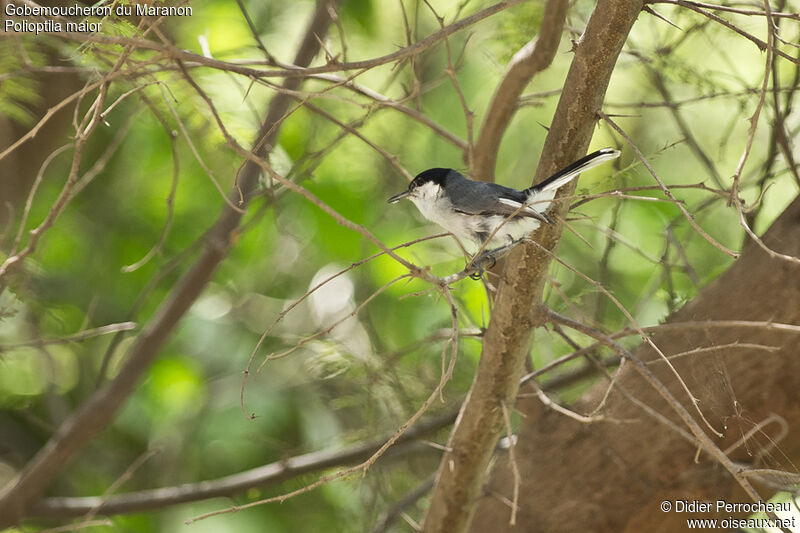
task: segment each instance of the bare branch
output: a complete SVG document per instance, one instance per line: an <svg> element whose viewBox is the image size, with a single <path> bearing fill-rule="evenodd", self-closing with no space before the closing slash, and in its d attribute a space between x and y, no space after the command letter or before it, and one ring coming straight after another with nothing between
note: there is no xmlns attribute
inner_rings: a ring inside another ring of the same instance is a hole
<svg viewBox="0 0 800 533"><path fill-rule="evenodd" d="M126 361L116 377L89 397L76 413L62 423L57 432L26 466L16 480L8 486L0 496L0 528L16 523L26 513L27 509L68 461L86 445L93 436L110 423L119 408L131 392L179 321L207 284L219 263L226 257L242 214L228 207L224 209L207 238L207 247L189 271L175 287L139 336L128 354ZM309 64L318 51L318 44L314 36L324 34L330 22L324 0L320 1L296 56L295 64ZM271 148L276 130L273 126L289 104L288 97L277 95L272 101L256 145L262 154ZM251 193L258 184L259 167L248 162L240 176L239 185L244 192ZM294 89L300 83L300 78L291 78L286 81L287 88ZM58 212L58 202L51 211L53 220ZM61 197L69 194L69 181ZM102 108L97 104L94 113L99 114ZM77 176L77 169L73 168L71 176ZM89 34L81 34L84 39Z"/></svg>
<svg viewBox="0 0 800 533"><path fill-rule="evenodd" d="M46 498L35 504L31 511L34 517L64 518L81 516L93 509L104 515L122 514L162 508L176 504L241 494L252 488L277 484L307 474L349 464L361 462L372 456L394 433L368 441L354 444L340 450L322 450L284 459L246 471L216 479L140 491L106 497L86 497L80 498L58 497ZM405 445L451 424L457 413L449 412L417 424L396 440L396 445ZM404 450L398 446L394 451L401 455Z"/></svg>
<svg viewBox="0 0 800 533"><path fill-rule="evenodd" d="M548 311L548 316L554 321L590 336L602 344L617 352L619 356L632 361L636 370L665 400L668 404L679 416L692 433L704 450L717 460L731 475L753 501L758 501L760 496L746 478L742 475L741 471L712 440L677 399L673 396L662 382L649 370L645 364L603 333L571 319L562 316L552 311Z"/></svg>
<svg viewBox="0 0 800 533"><path fill-rule="evenodd" d="M773 53L775 44L774 33L774 23L771 14L771 9L769 4L769 0L764 0L766 16L767 32L768 37L766 51L767 51L761 89L759 93L759 98L752 116L748 119L750 124L748 131L747 141L732 178L732 184L730 197L728 201L728 206L735 202L739 211L741 217L742 208L739 196L739 184L742 172L751 150L758 125L761 110L765 102L768 89L773 59Z"/></svg>
<svg viewBox="0 0 800 533"><path fill-rule="evenodd" d="M768 12L748 9L743 9L725 5L716 4L712 4L687 0L655 0L651 3L657 4L660 3L684 6L685 7L689 5L710 10L728 12L741 15L752 16L768 16ZM787 13L773 12L770 16L781 18L786 18L796 20L800 20L800 13Z"/></svg>
<svg viewBox="0 0 800 533"><path fill-rule="evenodd" d="M440 465L437 482L423 528L425 532L464 531L469 524L473 502L479 491L496 442L503 429L501 402L511 403L516 396L528 351L533 326L543 323L544 317L531 311L533 305L539 302L547 275L548 255L537 251L537 247L519 246L511 254L500 282L490 323L484 339L482 352L476 377L448 444L452 451L445 454ZM578 45L543 151L537 173L539 181L577 158L586 151L613 68L631 27L642 7L643 3L617 0L601 0L594 9L581 41ZM547 250L555 248L561 229L559 225L539 229L535 235ZM566 206L561 203L559 215L563 216ZM570 194L572 189L565 187L562 194Z"/></svg>
<svg viewBox="0 0 800 533"><path fill-rule="evenodd" d="M121 69L109 73L100 80L86 85L80 90L63 99L47 110L43 116L31 129L0 153L0 161L25 143L35 137L44 125L49 121L61 110L70 104L76 101L80 101L85 95L90 93L103 85L111 82L121 77L131 76L137 71L145 69L151 64L156 64L164 60L161 55L156 55L148 60L137 64L133 70ZM76 34L83 37L82 39L74 39L80 42L85 42L87 34ZM62 36L67 34L58 34Z"/></svg>
<svg viewBox="0 0 800 533"><path fill-rule="evenodd" d="M373 100L380 106L390 108L400 112L408 116L429 128L432 131L461 150L466 151L468 143L446 129L442 126L423 113L415 109L402 104L363 85L358 84L351 80L332 74L321 74L312 76L313 79L318 79L339 84Z"/></svg>
<svg viewBox="0 0 800 533"><path fill-rule="evenodd" d="M23 233L33 204L33 200L40 185L46 170L50 163L59 155L74 145L66 144L51 152L43 162L35 178L28 195L20 222L18 231L13 244L10 255L14 255L19 248Z"/></svg>
<svg viewBox="0 0 800 533"><path fill-rule="evenodd" d="M39 241L45 232L50 229L65 208L72 197L72 191L78 181L80 165L86 143L100 122L99 116L108 91L108 80L111 75L119 70L130 50L126 50L120 57L108 75L104 76L98 88L98 93L93 103L87 111L83 121L76 129L72 162L67 179L60 193L42 222L35 228L29 231L29 238L25 247L21 250L7 258L0 266L0 283L13 270L21 265L25 258L31 255L36 249Z"/></svg>
<svg viewBox="0 0 800 533"><path fill-rule="evenodd" d="M689 9L696 12L725 27L733 31L752 42L762 51L766 50L769 47L767 43L742 29L729 21L704 9L699 2L688 2L684 0L669 0L669 2ZM800 59L793 57L779 49L775 48L774 53L795 64L800 64ZM660 0L665 2L668 0ZM768 14L764 13L765 17Z"/></svg>
<svg viewBox="0 0 800 533"><path fill-rule="evenodd" d="M78 342L91 338L117 332L131 331L137 327L136 322L123 322L85 330L76 333L65 337L46 339L37 339L20 343L0 345L0 352L12 350L25 347L33 347Z"/></svg>
<svg viewBox="0 0 800 533"><path fill-rule="evenodd" d="M622 129L607 115L601 112L598 112L607 123L628 142L629 146L634 150L639 158L659 185L666 196L674 201L674 197L669 189L657 175L655 171L638 148ZM732 257L737 258L739 253L729 249L714 239L703 229L699 226L692 215L681 204L676 202L676 205L686 219L699 234L712 245L721 251Z"/></svg>
<svg viewBox="0 0 800 533"><path fill-rule="evenodd" d="M333 63L317 67L303 67L302 62L295 60L293 65L279 65L284 68L267 70L249 67L244 65L263 64L263 62L246 61L242 63L222 61L183 50L171 45L157 43L146 39L98 34L74 33L64 32L56 35L61 38L82 43L91 42L131 46L141 49L158 51L170 58L187 62L187 67L204 66L240 74L252 78L305 78L315 74L368 69L406 59L418 55L446 37L523 1L524 0L504 0L455 22L419 41L390 54L367 60L351 62Z"/></svg>
<svg viewBox="0 0 800 533"><path fill-rule="evenodd" d="M513 56L500 83L495 91L486 113L474 151L474 159L471 172L476 180L493 181L497 155L503 135L517 109L520 96L535 74L544 70L552 63L559 45L569 2L565 0L549 0L546 4L538 34Z"/></svg>

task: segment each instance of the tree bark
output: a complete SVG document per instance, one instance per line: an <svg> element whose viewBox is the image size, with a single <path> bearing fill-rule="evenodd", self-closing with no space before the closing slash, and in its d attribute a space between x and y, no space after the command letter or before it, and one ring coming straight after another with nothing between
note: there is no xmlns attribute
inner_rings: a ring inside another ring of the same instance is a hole
<svg viewBox="0 0 800 533"><path fill-rule="evenodd" d="M558 224L541 228L534 236L541 246L527 245L517 247L510 256L500 282L490 323L484 339L482 353L475 379L457 420L438 471L430 506L423 525L424 532L466 531L498 438L504 430L504 411L513 408L525 362L528 357L532 328L544 322L542 314L537 313L552 251L557 244L562 226ZM540 181L583 155L587 150L616 60L643 3L620 0L599 0L581 39L576 45L574 58L547 138L534 182ZM557 217L565 215L566 207L562 204L554 209ZM572 193L574 186L562 188L561 195Z"/></svg>
<svg viewBox="0 0 800 533"><path fill-rule="evenodd" d="M658 394L629 366L622 371L602 413L612 421L583 424L551 410L544 410L536 399L525 399L517 405L525 415L515 454L522 478L521 499L517 528L508 527L509 508L496 495L511 495L512 476L507 458L499 461L486 488L471 529L475 532L500 529L551 532L584 530L669 532L686 530L686 518L725 518L734 514L661 512L661 501L688 500L742 502L748 501L730 475L703 453L695 463L697 447L677 432L656 421L619 392L619 388L679 424ZM800 358L796 357L800 334L796 328L712 325L706 321L744 321L800 325L800 265L768 256L761 248L751 243L736 263L667 321L669 326L652 338L668 357L705 347L710 349L673 359L673 364L696 398L708 420L724 437L714 439L724 451L748 434L747 443L730 451L729 456L745 467L793 470L800 458L800 404L796 393L800 387ZM791 204L766 233L763 240L773 250L800 257L800 196ZM688 409L689 401L671 373L646 344L634 353L641 360L652 361L651 368ZM582 413L593 410L609 386L601 382L571 408ZM752 478L765 501L777 490L764 476ZM754 345L775 347L771 350L748 347ZM763 422L759 432L747 433Z"/></svg>

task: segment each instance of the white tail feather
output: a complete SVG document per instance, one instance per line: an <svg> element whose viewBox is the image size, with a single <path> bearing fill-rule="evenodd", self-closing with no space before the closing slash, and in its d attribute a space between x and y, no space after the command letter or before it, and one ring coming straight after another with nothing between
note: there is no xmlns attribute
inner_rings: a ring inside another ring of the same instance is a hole
<svg viewBox="0 0 800 533"><path fill-rule="evenodd" d="M604 149L596 152L578 162L574 163L575 167L569 166L562 170L564 174L559 176L557 173L541 184L533 187L530 189L537 189L540 191L554 191L569 182L581 173L597 166L605 162L619 157L621 151L610 149Z"/></svg>

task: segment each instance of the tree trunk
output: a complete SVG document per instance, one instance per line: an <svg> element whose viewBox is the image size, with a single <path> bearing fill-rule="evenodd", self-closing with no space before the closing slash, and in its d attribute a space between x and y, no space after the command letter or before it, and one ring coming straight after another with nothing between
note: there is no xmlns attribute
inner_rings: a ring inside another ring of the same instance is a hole
<svg viewBox="0 0 800 533"><path fill-rule="evenodd" d="M468 529L474 502L479 493L498 438L504 430L504 415L513 405L528 355L533 329L543 323L540 303L552 251L560 238L562 224L543 225L533 236L539 244L519 246L509 254L498 288L490 322L483 340L482 352L475 378L455 424L440 464L430 503L422 528L425 533L462 532ZM592 136L613 69L631 28L642 7L642 3L622 0L601 0L595 7L580 41L576 43L573 60L544 146L534 182L538 182L585 154ZM567 212L563 202L551 211L558 218ZM575 189L573 184L561 188L558 195L568 195Z"/></svg>

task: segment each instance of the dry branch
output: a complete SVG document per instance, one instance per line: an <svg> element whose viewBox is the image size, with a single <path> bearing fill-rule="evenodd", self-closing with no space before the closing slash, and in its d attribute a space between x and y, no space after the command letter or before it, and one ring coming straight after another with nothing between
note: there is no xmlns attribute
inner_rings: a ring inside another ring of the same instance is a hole
<svg viewBox="0 0 800 533"><path fill-rule="evenodd" d="M33 506L30 515L34 517L55 518L69 518L81 516L96 508L99 514L108 516L164 508L172 505L224 496L231 497L244 493L251 488L271 486L314 472L364 461L374 454L392 435L386 435L368 442L360 442L339 450L323 450L281 460L277 462L216 479L102 497L54 497L42 499ZM406 452L413 453L417 450L414 441L452 424L457 415L457 411L451 411L416 424L398 439L388 457L403 456ZM562 373L537 385L538 390L555 391L594 374L592 369L579 368L573 371ZM421 342L426 343L436 340L442 340L452 335L452 329L443 329ZM459 337L476 336L476 332L459 332ZM432 478L425 491L429 491L433 482ZM613 365L619 361L610 361Z"/></svg>
<svg viewBox="0 0 800 533"><path fill-rule="evenodd" d="M25 467L14 482L7 485L0 497L0 528L16 523L60 471L94 436L112 421L117 411L133 390L178 322L208 283L216 268L227 255L242 216L241 212L226 205L208 236L205 250L150 320L127 355L124 365L116 377L89 397L79 409L59 427L53 436ZM308 65L319 50L317 36L325 34L330 21L326 0L320 0L295 58L295 65ZM271 149L278 130L279 119L283 116L291 101L289 97L279 94L273 98L255 144L255 152L263 157ZM241 193L246 199L256 190L260 168L248 161L239 176L238 189L231 194L237 201ZM296 89L303 79L294 77L286 80L284 86L290 90Z"/></svg>
<svg viewBox="0 0 800 533"><path fill-rule="evenodd" d="M565 0L550 0L546 3L539 34L515 54L511 60L502 79L493 96L485 117L474 151L474 158L471 172L475 180L493 181L497 155L502 137L513 115L518 108L518 101L523 91L535 74L545 69L551 64L559 45L569 2Z"/></svg>
<svg viewBox="0 0 800 533"><path fill-rule="evenodd" d="M24 347L38 347L56 344L79 342L91 338L108 334L134 330L137 326L136 322L127 322L117 323L84 330L70 335L58 338L42 339L38 339L10 344L0 344L0 353Z"/></svg>
<svg viewBox="0 0 800 533"><path fill-rule="evenodd" d="M448 445L451 450L443 456L424 528L428 532L465 531L496 442L503 429L502 402L512 404L516 395L530 344L532 327L543 322L544 317L533 312L540 302L550 257L535 247L525 245L512 252L501 280L491 321L485 337L477 374ZM542 179L584 154L588 146L613 68L631 27L642 7L642 3L616 0L605 0L598 3L576 48L575 55L543 151L537 173L537 181ZM560 225L541 229L536 235L544 249L550 251L555 248L561 231ZM566 208L562 205L558 214L563 217ZM562 194L571 194L571 189Z"/></svg>
<svg viewBox="0 0 800 533"><path fill-rule="evenodd" d="M306 78L312 75L326 73L368 69L406 59L418 55L446 37L523 1L524 0L504 0L446 26L442 29L413 44L386 55L366 60L349 62L333 62L322 66L308 67L297 61L290 65L278 64L282 67L268 70L246 66L264 62L232 62L215 59L147 39L97 34L73 33L58 33L60 38L81 43L90 42L134 47L138 49L157 51L174 60L185 61L188 67L203 66L239 74L252 78Z"/></svg>
<svg viewBox="0 0 800 533"><path fill-rule="evenodd" d="M293 457L217 479L128 493L106 497L87 497L81 498L61 497L45 498L32 507L31 515L39 517L66 518L81 516L95 508L100 515L112 515L164 508L176 504L245 493L248 489L275 484L310 473L345 465L362 462L374 454L393 435L388 435L366 442L358 443L339 450L323 450ZM395 444L406 444L449 425L457 415L454 411L419 423L400 437ZM403 454L403 448L396 448L395 453Z"/></svg>

